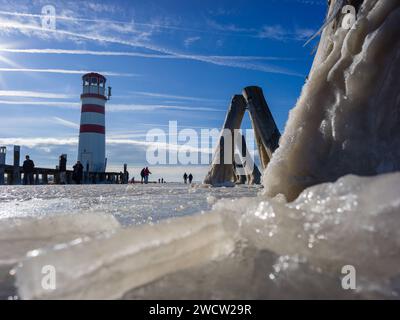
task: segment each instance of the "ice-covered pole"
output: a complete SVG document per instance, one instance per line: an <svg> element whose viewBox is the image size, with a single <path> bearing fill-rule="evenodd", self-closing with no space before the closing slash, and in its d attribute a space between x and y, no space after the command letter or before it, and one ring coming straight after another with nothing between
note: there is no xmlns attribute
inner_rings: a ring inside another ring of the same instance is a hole
<svg viewBox="0 0 400 320"><path fill-rule="evenodd" d="M242 95L234 95L231 101L223 127L222 133L211 164L210 169L203 183L215 185L223 184L227 182L236 182L236 176L233 164L234 154L233 135L234 129L239 129L246 109L246 101ZM227 139L229 131L231 132L230 139ZM225 151L230 152L227 155ZM229 140L231 141L224 141Z"/></svg>
<svg viewBox="0 0 400 320"><path fill-rule="evenodd" d="M243 95L246 100L252 123L254 130L260 158L263 169L266 168L271 158L273 153L278 147L279 143L280 133L276 125L267 103L264 97L262 89L260 87L250 86L243 89Z"/></svg>

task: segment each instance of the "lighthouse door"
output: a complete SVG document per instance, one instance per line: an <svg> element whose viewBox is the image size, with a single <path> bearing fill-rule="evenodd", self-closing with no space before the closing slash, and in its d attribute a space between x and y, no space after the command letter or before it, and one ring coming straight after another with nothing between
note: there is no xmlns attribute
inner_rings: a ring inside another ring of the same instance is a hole
<svg viewBox="0 0 400 320"><path fill-rule="evenodd" d="M92 157L92 153L88 152L83 152L81 157L82 161L81 162L84 168L84 171L92 171L93 169Z"/></svg>

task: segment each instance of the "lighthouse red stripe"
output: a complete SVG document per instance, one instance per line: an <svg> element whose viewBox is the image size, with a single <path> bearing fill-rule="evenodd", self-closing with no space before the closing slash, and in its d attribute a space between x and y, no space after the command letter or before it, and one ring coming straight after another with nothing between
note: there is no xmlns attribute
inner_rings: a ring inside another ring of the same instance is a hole
<svg viewBox="0 0 400 320"><path fill-rule="evenodd" d="M103 95L91 93L84 93L86 94L81 94L81 99L86 98L96 98L104 100L107 100L107 98Z"/></svg>
<svg viewBox="0 0 400 320"><path fill-rule="evenodd" d="M105 112L105 108L103 106L92 104L83 104L82 107L81 111L82 113L87 112L92 112L104 114Z"/></svg>
<svg viewBox="0 0 400 320"><path fill-rule="evenodd" d="M100 125L90 124L82 124L80 127L80 133L96 133L105 134L105 127Z"/></svg>

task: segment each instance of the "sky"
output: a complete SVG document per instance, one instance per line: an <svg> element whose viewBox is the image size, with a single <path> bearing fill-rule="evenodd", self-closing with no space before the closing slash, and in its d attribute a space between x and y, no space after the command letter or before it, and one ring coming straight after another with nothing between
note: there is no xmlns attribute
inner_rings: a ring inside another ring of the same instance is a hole
<svg viewBox="0 0 400 320"><path fill-rule="evenodd" d="M82 1L0 0L0 145L7 146L7 163L12 163L12 145L20 144L22 155L29 154L38 167L56 167L59 154L68 153L68 167L72 166L77 158L80 112L81 76L88 71L99 72L106 76L108 85L112 87L112 97L106 107L106 151L108 171L120 171L124 163L128 164L131 176L139 176L140 168L146 165L146 151L149 145L146 141L146 133L152 129L161 129L167 132L169 121L177 121L178 129L192 128L198 131L202 129L221 128L232 96L241 92L244 87L254 84L261 87L279 129L283 132L290 109L294 107L312 63L316 40L304 48L304 43L323 23L327 8L327 0L218 0L184 1L180 0ZM184 171L193 173L196 181L202 181L208 166L154 165L153 178L163 177L168 181L178 181ZM51 4L56 12L55 30L42 28L42 7ZM251 128L250 122L247 116L242 128Z"/></svg>

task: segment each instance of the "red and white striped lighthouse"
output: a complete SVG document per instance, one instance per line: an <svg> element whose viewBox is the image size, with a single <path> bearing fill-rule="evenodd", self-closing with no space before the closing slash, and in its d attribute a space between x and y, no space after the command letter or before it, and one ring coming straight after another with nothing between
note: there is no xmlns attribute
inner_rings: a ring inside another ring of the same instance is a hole
<svg viewBox="0 0 400 320"><path fill-rule="evenodd" d="M105 148L105 104L107 100L106 93L106 78L98 73L88 73L83 76L83 92L81 95L81 99L82 103L78 153L78 159L82 164L85 171L98 172L104 172L106 167Z"/></svg>

